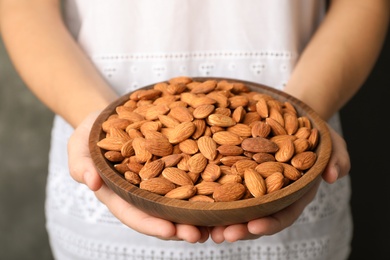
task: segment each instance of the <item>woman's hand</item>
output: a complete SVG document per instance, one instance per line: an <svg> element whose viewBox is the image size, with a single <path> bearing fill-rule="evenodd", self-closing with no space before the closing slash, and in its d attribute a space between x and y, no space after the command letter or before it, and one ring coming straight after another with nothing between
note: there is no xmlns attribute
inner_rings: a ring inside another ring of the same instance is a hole
<svg viewBox="0 0 390 260"><path fill-rule="evenodd" d="M247 223L216 227L211 229L211 237L217 244L226 241L233 242L239 240L245 240L258 238L262 236L275 234L292 225L298 218L306 207L314 198L317 192L320 182L319 180L304 196L294 203L286 208L270 216L253 220ZM348 174L351 167L349 153L348 154L346 143L342 137L329 127L333 146L331 157L327 166L322 175L322 179L329 183L333 183L344 176Z"/></svg>
<svg viewBox="0 0 390 260"><path fill-rule="evenodd" d="M76 128L69 141L68 146L69 167L71 175L75 180L86 185L94 192L96 196L112 213L116 217L123 223L134 230L149 236L154 236L166 240L183 240L191 243L204 242L209 238L209 233L207 228L201 228L189 225L177 224L151 216L135 207L122 199L104 184L98 173L90 156L88 145L88 141L89 133L93 123L97 116L98 112L91 114Z"/></svg>

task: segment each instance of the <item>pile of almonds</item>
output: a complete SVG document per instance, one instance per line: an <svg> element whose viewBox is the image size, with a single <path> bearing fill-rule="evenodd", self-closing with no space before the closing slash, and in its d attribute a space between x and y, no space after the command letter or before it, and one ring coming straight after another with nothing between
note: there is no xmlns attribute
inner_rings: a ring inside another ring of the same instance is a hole
<svg viewBox="0 0 390 260"><path fill-rule="evenodd" d="M142 189L171 198L193 201L231 201L262 196L280 189L299 179L315 163L317 156L314 150L319 142L319 133L306 116L299 116L292 103L278 101L269 95L250 90L244 83L211 79L200 82L188 77L183 76L172 78L166 82L157 83L152 88L136 90L129 95L129 100L122 105L116 107L116 112L101 125L106 136L96 144L104 151L106 157L126 180Z"/></svg>

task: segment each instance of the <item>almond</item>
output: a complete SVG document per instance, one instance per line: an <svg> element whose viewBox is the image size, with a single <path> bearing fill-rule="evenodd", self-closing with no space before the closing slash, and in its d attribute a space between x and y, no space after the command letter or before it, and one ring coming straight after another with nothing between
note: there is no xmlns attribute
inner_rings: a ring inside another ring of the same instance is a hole
<svg viewBox="0 0 390 260"><path fill-rule="evenodd" d="M257 101L256 105L256 109L257 113L262 117L260 118L267 118L269 115L269 111L268 106L266 101L267 100L263 98L259 98Z"/></svg>
<svg viewBox="0 0 390 260"><path fill-rule="evenodd" d="M269 193L279 190L283 187L284 183L284 178L283 174L279 172L275 172L266 178L265 181L267 189L267 193Z"/></svg>
<svg viewBox="0 0 390 260"><path fill-rule="evenodd" d="M158 115L158 119L163 125L164 126L169 128L173 128L179 124L181 123L176 119L170 116L166 115Z"/></svg>
<svg viewBox="0 0 390 260"><path fill-rule="evenodd" d="M233 156L240 155L242 154L244 150L239 146L233 145L220 145L217 149L217 151L221 154L225 156Z"/></svg>
<svg viewBox="0 0 390 260"><path fill-rule="evenodd" d="M238 135L228 131L222 131L215 133L212 137L215 142L220 145L240 145L242 141L242 138Z"/></svg>
<svg viewBox="0 0 390 260"><path fill-rule="evenodd" d="M282 162L286 162L290 160L294 154L295 153L295 149L294 144L291 140L286 140L278 145L279 147L278 151L275 153L275 157L276 161Z"/></svg>
<svg viewBox="0 0 390 260"><path fill-rule="evenodd" d="M283 175L288 179L292 181L295 181L299 179L302 175L302 173L297 169L290 164L286 163L282 163L283 169Z"/></svg>
<svg viewBox="0 0 390 260"><path fill-rule="evenodd" d="M246 189L244 185L240 183L234 182L229 182L216 187L213 193L213 197L215 201L220 202L226 202L239 200L245 193Z"/></svg>
<svg viewBox="0 0 390 260"><path fill-rule="evenodd" d="M221 170L219 166L215 164L208 164L205 168L203 172L201 174L202 179L205 181L212 182L217 180L221 175Z"/></svg>
<svg viewBox="0 0 390 260"><path fill-rule="evenodd" d="M234 166L236 168L237 172L240 176L244 176L244 173L246 169L254 169L259 165L256 162L250 159L243 159L245 160L240 160L235 163L232 167Z"/></svg>
<svg viewBox="0 0 390 260"><path fill-rule="evenodd" d="M188 154L192 154L190 155L197 153L199 150L198 145L196 141L192 139L188 139L179 143L179 148L182 152Z"/></svg>
<svg viewBox="0 0 390 260"><path fill-rule="evenodd" d="M166 156L172 154L173 148L172 144L167 140L169 139L162 137L164 138L157 138L149 139L145 139L145 143L144 145L146 150L148 151L152 154L158 156L162 156L160 157Z"/></svg>
<svg viewBox="0 0 390 260"><path fill-rule="evenodd" d="M259 173L265 178L266 178L275 172L283 172L284 169L282 163L278 162L265 162L260 164L254 169Z"/></svg>
<svg viewBox="0 0 390 260"><path fill-rule="evenodd" d="M208 116L207 120L208 124L212 126L229 127L235 125L236 123L231 117L221 114L212 114Z"/></svg>
<svg viewBox="0 0 390 260"><path fill-rule="evenodd" d="M182 83L172 83L167 86L166 91L167 92L172 95L176 95L181 93L185 91L186 89L186 85Z"/></svg>
<svg viewBox="0 0 390 260"><path fill-rule="evenodd" d="M230 102L229 108L234 109L240 106L241 106L245 107L249 102L248 98L244 96L233 96L229 98L229 104Z"/></svg>
<svg viewBox="0 0 390 260"><path fill-rule="evenodd" d="M188 109L187 107L179 106L177 107L171 108L171 109L168 115L174 118L180 122L189 122L193 121L194 118L192 114Z"/></svg>
<svg viewBox="0 0 390 260"><path fill-rule="evenodd" d="M114 119L110 119L102 123L102 127L103 131L108 132L110 128L114 128L113 127L121 129L126 129L126 128L130 123L130 121L126 119L116 118L112 118Z"/></svg>
<svg viewBox="0 0 390 260"><path fill-rule="evenodd" d="M130 99L133 100L137 101L140 100L150 100L155 98L161 95L162 92L160 90L156 89L140 89L135 91L130 95Z"/></svg>
<svg viewBox="0 0 390 260"><path fill-rule="evenodd" d="M120 153L122 152L116 151L108 151L104 153L104 157L108 160L112 162L120 162L124 160L124 158L122 154Z"/></svg>
<svg viewBox="0 0 390 260"><path fill-rule="evenodd" d="M305 151L311 148L311 144L308 139L298 138L293 142L294 145L295 153L300 153Z"/></svg>
<svg viewBox="0 0 390 260"><path fill-rule="evenodd" d="M218 183L223 184L230 182L234 182L241 183L243 182L243 180L241 176L236 174L230 174L228 175L224 175L220 177L217 181Z"/></svg>
<svg viewBox="0 0 390 260"><path fill-rule="evenodd" d="M203 181L195 185L196 189L197 187L197 194L200 195L209 195L213 194L214 190L222 184L220 184L216 182L213 182Z"/></svg>
<svg viewBox="0 0 390 260"><path fill-rule="evenodd" d="M204 202L213 203L214 201L214 199L208 196L204 195L195 195L188 199L188 200L192 202Z"/></svg>
<svg viewBox="0 0 390 260"><path fill-rule="evenodd" d="M152 153L151 153L145 149L145 145L146 139L145 139L141 137L136 137L138 138L134 138L132 142L132 145L134 149L135 155L136 158L139 163L144 163L148 161L152 158Z"/></svg>
<svg viewBox="0 0 390 260"><path fill-rule="evenodd" d="M127 165L126 163L118 163L120 164L115 164L114 167L116 170L117 171L122 174L126 173L125 172L130 170Z"/></svg>
<svg viewBox="0 0 390 260"><path fill-rule="evenodd" d="M189 171L198 173L202 172L205 168L207 164L207 160L205 156L201 153L197 153L189 158L187 164L188 162L188 169Z"/></svg>
<svg viewBox="0 0 390 260"><path fill-rule="evenodd" d="M272 161L276 161L275 156L269 153L260 152L262 153L257 153L253 154L252 158L256 163L260 164L264 162Z"/></svg>
<svg viewBox="0 0 390 260"><path fill-rule="evenodd" d="M139 175L143 181L144 180L145 180L153 178L158 176L162 171L164 167L164 161L160 160L156 160L154 161L146 162L142 169L139 171Z"/></svg>
<svg viewBox="0 0 390 260"><path fill-rule="evenodd" d="M266 122L271 128L271 132L275 135L287 135L287 131L285 129L279 122L272 118L266 118Z"/></svg>
<svg viewBox="0 0 390 260"><path fill-rule="evenodd" d="M179 77L174 77L169 79L169 83L174 84L188 84L192 82L192 78L191 77L183 76L177 76Z"/></svg>
<svg viewBox="0 0 390 260"><path fill-rule="evenodd" d="M267 191L266 188L266 184L264 179L263 178L256 170L252 169L246 169L244 173L244 178L246 186L250 193L255 197L259 197L265 195Z"/></svg>
<svg viewBox="0 0 390 260"><path fill-rule="evenodd" d="M283 116L284 121L285 125L284 126L288 135L294 135L297 130L299 125L298 124L298 119L295 113L284 113Z"/></svg>
<svg viewBox="0 0 390 260"><path fill-rule="evenodd" d="M126 171L124 174L125 179L131 183L131 184L135 185L139 185L141 181L141 180L140 176L136 173L131 171Z"/></svg>
<svg viewBox="0 0 390 260"><path fill-rule="evenodd" d="M164 195L175 188L176 188L175 184L168 180L164 178L154 178L146 180L140 182L140 184L139 184L141 189L149 191L160 195Z"/></svg>
<svg viewBox="0 0 390 260"><path fill-rule="evenodd" d="M232 114L232 118L235 122L239 123L242 122L245 117L246 112L243 106L238 106L240 107L235 108Z"/></svg>
<svg viewBox="0 0 390 260"><path fill-rule="evenodd" d="M313 150L316 148L319 142L319 132L317 128L313 128L312 130L311 128L311 133L308 138L308 140L310 144L310 149Z"/></svg>
<svg viewBox="0 0 390 260"><path fill-rule="evenodd" d="M192 185L183 185L185 186L181 186L169 191L169 192L165 194L165 197L177 199L188 199L195 195L196 193L196 187Z"/></svg>
<svg viewBox="0 0 390 260"><path fill-rule="evenodd" d="M243 141L241 145L242 148L246 151L256 153L264 152L267 153L274 153L279 149L278 145L268 139L261 137L256 137L254 138L248 138L244 140Z"/></svg>
<svg viewBox="0 0 390 260"><path fill-rule="evenodd" d="M306 127L301 127L296 131L295 135L297 138L308 139L311 133L311 129Z"/></svg>
<svg viewBox="0 0 390 260"><path fill-rule="evenodd" d="M157 120L159 115L163 115L167 114L170 110L168 106L165 104L160 104L150 107L146 112L145 119L148 120Z"/></svg>
<svg viewBox="0 0 390 260"><path fill-rule="evenodd" d="M216 88L217 84L217 81L215 80L207 80L203 82L194 87L191 91L191 93L200 94L204 94L208 93L212 91Z"/></svg>
<svg viewBox="0 0 390 260"><path fill-rule="evenodd" d="M181 123L174 128L173 129L169 135L169 142L173 144L176 144L181 142L185 140L191 136L195 131L195 125L191 122L185 122Z"/></svg>
<svg viewBox="0 0 390 260"><path fill-rule="evenodd" d="M117 151L121 151L121 149L126 140L120 137L106 137L108 138L104 138L97 143L97 147L98 146L103 149L108 150Z"/></svg>
<svg viewBox="0 0 390 260"><path fill-rule="evenodd" d="M121 153L123 157L130 157L134 155L135 155L135 153L132 143L133 140L132 139L123 144L123 146L121 148Z"/></svg>
<svg viewBox="0 0 390 260"><path fill-rule="evenodd" d="M207 94L207 97L214 99L216 102L216 106L218 106L220 108L227 108L229 105L229 101L227 96L225 93L224 95L222 91L218 91L220 92L211 92ZM230 117L230 114L229 115Z"/></svg>
<svg viewBox="0 0 390 260"><path fill-rule="evenodd" d="M234 165L237 161L244 160L248 158L245 156L225 156L220 159L220 160L223 165L230 166Z"/></svg>
<svg viewBox="0 0 390 260"><path fill-rule="evenodd" d="M202 119L195 119L193 122L193 123L195 126L195 130L191 137L194 139L197 139L203 135L206 129L206 124L204 120Z"/></svg>
<svg viewBox="0 0 390 260"><path fill-rule="evenodd" d="M317 157L315 152L310 151L306 151L295 155L291 160L291 164L296 168L299 170L306 170L313 166L315 162Z"/></svg>
<svg viewBox="0 0 390 260"><path fill-rule="evenodd" d="M162 172L162 176L166 179L175 184L180 186L187 185L193 185L193 183L191 179L186 172L175 167L166 167Z"/></svg>
<svg viewBox="0 0 390 260"><path fill-rule="evenodd" d="M217 154L217 145L215 141L210 137L206 136L203 136L199 138L197 143L198 145L199 150L203 155L206 158L210 160L214 160Z"/></svg>
<svg viewBox="0 0 390 260"><path fill-rule="evenodd" d="M215 110L215 106L213 105L209 105L205 104L207 105L202 105L197 107L193 112L193 114L194 118L201 119L203 119L207 117Z"/></svg>
<svg viewBox="0 0 390 260"><path fill-rule="evenodd" d="M235 134L241 137L248 137L252 135L252 130L250 126L242 123L239 123L235 125L227 128L227 131Z"/></svg>

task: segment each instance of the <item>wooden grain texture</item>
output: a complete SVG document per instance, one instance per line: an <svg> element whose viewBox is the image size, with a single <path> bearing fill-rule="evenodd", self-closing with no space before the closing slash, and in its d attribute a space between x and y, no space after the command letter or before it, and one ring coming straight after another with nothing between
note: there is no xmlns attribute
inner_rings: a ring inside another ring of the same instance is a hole
<svg viewBox="0 0 390 260"><path fill-rule="evenodd" d="M169 220L173 222L201 226L211 226L226 225L245 222L272 214L286 207L301 198L319 179L329 160L332 148L329 131L325 122L309 107L299 100L285 93L263 85L255 83L227 78L222 78L231 81L244 83L249 87L255 91L269 95L280 101L288 101L294 105L299 115L305 115L311 120L313 127L318 129L320 134L320 141L316 150L317 156L317 160L310 170L304 174L301 178L280 190L260 197L230 202L217 202L213 203L203 202L192 202L168 198L143 190L131 184L115 171L111 163L106 160L102 150L96 145L98 141L104 137L104 133L101 127L102 123L114 112L116 107L126 102L129 98L129 94L124 95L120 98L108 106L97 118L91 130L90 135L89 146L92 158L104 182L115 192L125 200L146 212L154 216ZM193 78L193 80L199 81L203 81L210 78ZM150 88L154 85L150 85L143 88ZM220 78L212 78L218 80L223 80Z"/></svg>

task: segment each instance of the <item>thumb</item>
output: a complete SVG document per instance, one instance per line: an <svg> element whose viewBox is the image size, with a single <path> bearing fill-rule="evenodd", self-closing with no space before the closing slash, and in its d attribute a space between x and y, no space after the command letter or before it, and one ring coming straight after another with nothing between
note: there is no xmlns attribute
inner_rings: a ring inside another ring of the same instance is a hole
<svg viewBox="0 0 390 260"><path fill-rule="evenodd" d="M68 164L70 172L72 178L78 182L86 184L91 190L96 191L101 187L103 183L97 171L91 158L88 143L89 145L89 134L94 121L98 115L98 112L94 112L87 116L85 120L77 127L71 136L68 142Z"/></svg>

